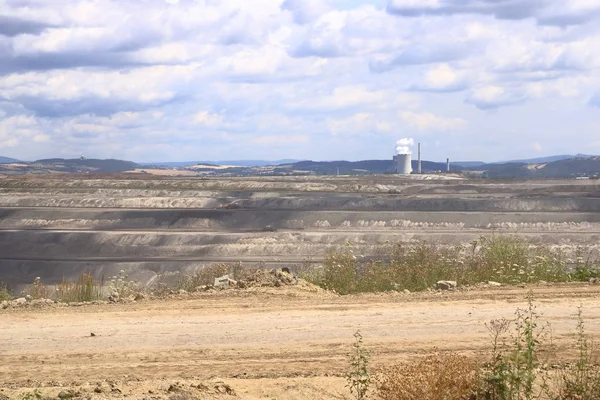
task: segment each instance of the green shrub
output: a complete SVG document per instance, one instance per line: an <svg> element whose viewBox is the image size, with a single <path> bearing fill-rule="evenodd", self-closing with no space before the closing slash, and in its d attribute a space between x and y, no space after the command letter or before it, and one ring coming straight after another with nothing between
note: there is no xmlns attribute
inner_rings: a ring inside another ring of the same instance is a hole
<svg viewBox="0 0 600 400"><path fill-rule="evenodd" d="M479 397L488 400L529 400L540 399L547 389L545 377L540 374L539 368L541 355L543 354L543 344L548 338L548 325L539 325L540 316L537 311L531 293L528 297L527 309L516 309L514 321L502 320L493 321L486 326L492 337L492 357L486 368ZM509 346L502 339L511 324L515 328Z"/></svg>
<svg viewBox="0 0 600 400"><path fill-rule="evenodd" d="M461 246L449 247L424 242L410 243L398 243L387 248L379 260L366 260L361 256L357 256L349 245L337 250L331 250L327 253L323 266L304 273L303 277L310 282L343 295L364 292L376 292L407 289L413 291L423 290L431 287L441 280L450 280L457 281L459 285L469 285L489 281L494 281L507 284L532 283L540 281L555 282L562 282L573 279L565 254L545 246L532 246L523 239L513 236L494 236L482 237L470 247Z"/></svg>
<svg viewBox="0 0 600 400"><path fill-rule="evenodd" d="M0 283L0 301L8 301L12 300L14 296L12 294L4 282Z"/></svg>

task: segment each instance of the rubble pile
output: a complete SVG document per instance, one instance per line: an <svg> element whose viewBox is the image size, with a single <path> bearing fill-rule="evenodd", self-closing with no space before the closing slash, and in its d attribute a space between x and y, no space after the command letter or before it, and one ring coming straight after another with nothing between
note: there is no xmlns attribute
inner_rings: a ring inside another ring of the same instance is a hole
<svg viewBox="0 0 600 400"><path fill-rule="evenodd" d="M261 269L251 272L237 281L237 287L241 288L264 287L277 287L298 285L299 279L286 268L280 269L270 269L272 270Z"/></svg>

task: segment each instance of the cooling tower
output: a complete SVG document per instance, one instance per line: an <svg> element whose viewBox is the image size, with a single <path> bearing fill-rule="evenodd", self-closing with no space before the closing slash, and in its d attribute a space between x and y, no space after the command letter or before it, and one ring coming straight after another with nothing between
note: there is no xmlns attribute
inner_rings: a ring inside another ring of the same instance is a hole
<svg viewBox="0 0 600 400"><path fill-rule="evenodd" d="M394 157L395 163L395 165L396 173L401 174L411 174L412 170L411 163L411 154L398 154Z"/></svg>

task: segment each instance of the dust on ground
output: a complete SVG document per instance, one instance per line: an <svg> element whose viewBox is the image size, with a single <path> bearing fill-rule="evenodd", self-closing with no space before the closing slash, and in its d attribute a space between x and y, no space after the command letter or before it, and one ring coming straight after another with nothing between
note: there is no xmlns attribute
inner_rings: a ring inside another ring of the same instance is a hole
<svg viewBox="0 0 600 400"><path fill-rule="evenodd" d="M124 304L104 304L85 307L30 309L11 309L0 311L0 355L0 393L13 397L36 388L52 396L67 390L86 398L175 398L179 397L214 398L341 399L348 395L343 376L348 364L346 358L355 330L361 330L367 348L372 352L372 369L413 358L431 349L450 350L482 358L487 355L490 345L484 323L496 318L513 318L516 308L526 306L526 295L532 290L544 321L551 322L557 352L564 360L574 356L572 343L578 305L583 305L588 333L596 335L600 333L600 286L584 284L561 284L520 287L504 287L448 292L373 294L341 297L300 285L220 291L215 293L194 293L177 299L149 300Z"/></svg>

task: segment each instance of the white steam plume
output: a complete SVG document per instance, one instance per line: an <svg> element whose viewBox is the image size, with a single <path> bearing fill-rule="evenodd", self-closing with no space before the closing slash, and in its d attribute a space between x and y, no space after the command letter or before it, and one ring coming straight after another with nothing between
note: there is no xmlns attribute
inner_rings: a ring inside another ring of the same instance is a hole
<svg viewBox="0 0 600 400"><path fill-rule="evenodd" d="M412 154L410 147L414 145L414 140L411 138L402 138L396 142L396 154Z"/></svg>

